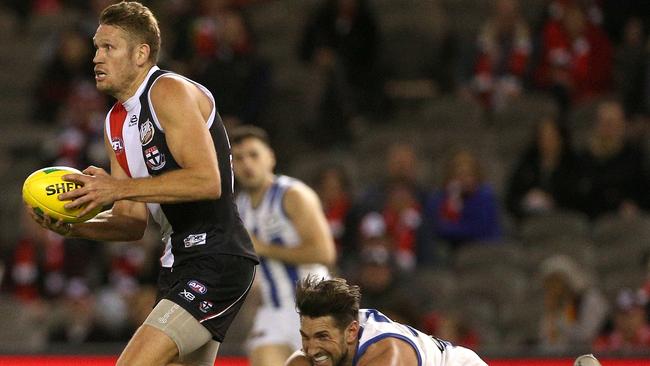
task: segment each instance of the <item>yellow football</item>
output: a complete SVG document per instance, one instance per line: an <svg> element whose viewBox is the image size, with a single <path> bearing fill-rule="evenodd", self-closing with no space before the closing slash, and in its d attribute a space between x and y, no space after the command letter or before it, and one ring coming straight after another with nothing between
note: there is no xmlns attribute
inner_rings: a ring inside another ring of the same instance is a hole
<svg viewBox="0 0 650 366"><path fill-rule="evenodd" d="M40 216L47 215L56 220L60 219L67 223L77 223L86 221L94 217L101 211L101 206L91 212L81 217L76 217L84 208L67 209L63 206L70 201L62 201L58 199L58 195L75 189L82 186L76 183L64 181L61 176L72 173L83 174L79 170L68 167L56 166L41 169L28 176L23 185L22 192L23 199L26 204L33 208L34 212Z"/></svg>

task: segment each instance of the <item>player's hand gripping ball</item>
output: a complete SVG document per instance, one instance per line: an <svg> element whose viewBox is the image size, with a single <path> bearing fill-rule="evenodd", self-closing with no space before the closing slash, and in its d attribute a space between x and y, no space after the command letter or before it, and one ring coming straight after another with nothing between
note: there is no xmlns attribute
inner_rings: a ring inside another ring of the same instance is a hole
<svg viewBox="0 0 650 366"><path fill-rule="evenodd" d="M63 206L70 201L62 201L58 199L58 195L75 189L81 186L77 183L64 181L61 176L72 173L83 174L82 172L76 169L68 167L57 166L40 169L28 176L23 185L22 192L23 200L28 206L32 207L35 213L40 216L46 215L55 220L61 220L66 223L77 223L86 221L94 217L102 210L100 206L91 212L81 217L77 217L84 207L79 207L72 209L67 209Z"/></svg>

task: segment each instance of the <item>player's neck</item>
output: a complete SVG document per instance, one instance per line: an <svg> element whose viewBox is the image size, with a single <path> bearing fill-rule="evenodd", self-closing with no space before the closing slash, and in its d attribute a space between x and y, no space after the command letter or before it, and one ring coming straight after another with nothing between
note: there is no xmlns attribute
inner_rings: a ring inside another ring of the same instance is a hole
<svg viewBox="0 0 650 366"><path fill-rule="evenodd" d="M253 207L258 207L263 200L265 195L269 188L273 185L274 179L274 175L270 174L272 175L267 176L263 183L257 187L247 190L251 198L251 203Z"/></svg>
<svg viewBox="0 0 650 366"><path fill-rule="evenodd" d="M149 72L154 65L149 65L139 69L138 72L129 86L119 93L114 96L120 103L124 103L133 96L134 96L140 86L146 78Z"/></svg>
<svg viewBox="0 0 650 366"><path fill-rule="evenodd" d="M358 347L358 339L354 344L349 347L348 350L347 355L345 359L342 363L342 366L352 366Z"/></svg>

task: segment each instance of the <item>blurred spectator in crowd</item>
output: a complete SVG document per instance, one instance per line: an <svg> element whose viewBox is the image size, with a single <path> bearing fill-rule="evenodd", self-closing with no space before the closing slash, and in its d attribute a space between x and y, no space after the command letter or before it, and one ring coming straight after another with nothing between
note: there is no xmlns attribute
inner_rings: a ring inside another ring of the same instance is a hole
<svg viewBox="0 0 650 366"><path fill-rule="evenodd" d="M544 117L537 124L533 138L531 142L518 162L510 178L506 198L507 207L515 217L520 218L531 214L542 213L558 209L575 209L579 206L575 196L576 173L577 166L576 156L572 148L567 130L552 117Z"/></svg>
<svg viewBox="0 0 650 366"><path fill-rule="evenodd" d="M20 217L20 235L18 241L9 256L6 265L7 276L3 284L3 289L24 303L37 302L47 297L58 296L63 292L63 265L62 261L63 239L55 234L50 234L39 226L29 220L26 214L22 213Z"/></svg>
<svg viewBox="0 0 650 366"><path fill-rule="evenodd" d="M614 75L618 92L621 96L623 106L627 116L631 116L647 111L644 98L645 85L648 81L645 76L648 50L645 49L645 39L642 20L637 17L631 17L624 26L622 43L616 51Z"/></svg>
<svg viewBox="0 0 650 366"><path fill-rule="evenodd" d="M315 11L306 23L299 50L301 59L313 67L314 77L319 80L310 86L315 95L310 98L308 109L316 114L310 117L313 133L319 137L318 142L321 146L328 146L351 138L351 121L360 115L379 111L381 96L381 75L377 62L379 54L379 30L368 0L325 0Z"/></svg>
<svg viewBox="0 0 650 366"><path fill-rule="evenodd" d="M423 325L419 328L427 333L439 338L447 340L456 345L478 348L480 345L480 337L477 331L471 327L465 316L456 311L434 312L429 313L424 316L422 321Z"/></svg>
<svg viewBox="0 0 650 366"><path fill-rule="evenodd" d="M351 210L345 237L348 247L354 247L360 238L359 231L362 222L368 213L379 213L384 223L386 232L396 244L396 252L398 265L404 269L413 269L416 263L418 232L421 222L422 207L425 200L424 190L418 181L419 160L413 144L399 142L392 145L387 149L385 175L379 179L377 184L369 186L362 194Z"/></svg>
<svg viewBox="0 0 650 366"><path fill-rule="evenodd" d="M439 94L451 93L456 86L456 79L458 72L449 72L456 68L455 61L457 54L459 42L451 26L452 21L442 2L434 1L421 1L409 3L409 10L414 17L403 23L396 29L392 27L383 34L382 41L382 49L381 62L386 69L382 71L385 76L385 91L389 104L390 112L400 108L402 102L434 98ZM418 57L405 57L405 55L413 55Z"/></svg>
<svg viewBox="0 0 650 366"><path fill-rule="evenodd" d="M192 47L181 53L193 59L193 69L201 69L206 61L208 61L217 54L220 44L221 28L224 16L227 12L229 8L229 2L226 0L198 0L198 13L190 29L189 40L178 40L175 45L179 42L189 42ZM179 9L182 13L183 8Z"/></svg>
<svg viewBox="0 0 650 366"><path fill-rule="evenodd" d="M583 101L611 90L613 67L613 51L611 43L605 33L596 21L598 16L594 14L593 10L598 8L586 8L581 2L572 0L561 0L550 3L551 15L544 24L541 37L541 58L536 74L536 79L538 86L549 90L557 100L562 116L565 116L571 103Z"/></svg>
<svg viewBox="0 0 650 366"><path fill-rule="evenodd" d="M322 203L323 209L335 242L339 256L346 254L350 251L350 248L344 248L343 243L348 215L352 202L352 196L349 178L344 168L338 165L330 165L323 168L318 172L314 186L317 193Z"/></svg>
<svg viewBox="0 0 650 366"><path fill-rule="evenodd" d="M468 150L462 149L452 154L446 163L444 180L441 188L434 193L427 203L425 209L425 214L433 229L435 236L446 241L450 244L451 249L455 249L466 242L498 240L501 236L501 229L499 219L497 198L491 185L484 180L482 168L476 156Z"/></svg>
<svg viewBox="0 0 650 366"><path fill-rule="evenodd" d="M590 274L570 257L563 255L555 255L543 261L540 266L540 272L543 283L544 295L543 299L544 305L539 331L539 346L546 351L566 351L589 346L594 341L606 318L608 310L607 302L599 290L591 282Z"/></svg>
<svg viewBox="0 0 650 366"><path fill-rule="evenodd" d="M599 352L641 351L645 351L650 350L650 325L648 322L645 306L648 299L643 297L642 294L627 288L620 290L616 298L615 307L613 317L613 329L600 337L594 343L594 349Z"/></svg>
<svg viewBox="0 0 650 366"><path fill-rule="evenodd" d="M167 47L169 68L183 74L195 75L197 70L203 69L206 63L218 54L221 43L221 32L225 16L231 11L240 11L248 5L267 0L173 0L159 2L162 7L160 25L165 36ZM97 1L111 1L109 0L93 0Z"/></svg>
<svg viewBox="0 0 650 366"><path fill-rule="evenodd" d="M194 49L195 45L194 38L195 26L198 27L199 23L197 19L205 11L203 6L195 0L175 0L165 2L162 15L166 17L160 21L161 31L166 38L166 43L165 48L167 52L167 58L165 61L169 68L183 74L191 75L192 73L190 66L194 57ZM210 32L215 32L215 26L209 25ZM220 4L220 1L214 1L215 4Z"/></svg>
<svg viewBox="0 0 650 366"><path fill-rule="evenodd" d="M110 340L95 321L98 310L96 306L96 299L95 295L88 286L87 281L83 278L78 277L69 279L62 297L56 302L50 304L52 311L52 315L49 320L50 334L48 339L52 342L62 342L74 344L79 344L85 342L101 342Z"/></svg>
<svg viewBox="0 0 650 366"><path fill-rule="evenodd" d="M56 165L73 167L81 170L91 165L107 168L108 162L105 151L103 128L107 99L104 95L98 92L91 81L79 81L70 87L72 87L66 99L60 114L55 122L61 127L58 138L45 146L45 150L46 165Z"/></svg>
<svg viewBox="0 0 650 366"><path fill-rule="evenodd" d="M393 319L399 319L407 324L417 325L419 311L417 311L422 301L411 285L413 282L406 273L400 271L394 256L395 244L390 237L382 233L381 226L372 225L366 228L357 263L350 276L364 289L361 306L371 306L381 307L383 311Z"/></svg>
<svg viewBox="0 0 650 366"><path fill-rule="evenodd" d="M80 340L85 339L89 319L85 318L77 305L88 305L87 301L91 296L88 287L89 278L92 278L92 269L98 270L102 268L92 259L93 245L88 242L84 248L66 244L61 236L45 230L28 218L25 211L21 210L20 222L22 234L17 244L8 258L7 269L7 278L2 288L23 305L21 310L31 315L40 324L50 340L60 339L61 327L68 327L75 335L69 335ZM58 317L59 310L63 313L76 315L68 324L62 325L63 318ZM78 328L83 322L83 329ZM83 332L83 337L76 335ZM73 298L82 302L72 301Z"/></svg>
<svg viewBox="0 0 650 366"><path fill-rule="evenodd" d="M5 289L15 297L26 303L59 298L64 296L69 281L73 278L97 278L101 267L97 253L98 243L71 239L66 241L59 235L43 230L40 226L30 223L26 213L21 210L20 224L21 228L21 234L17 243L9 257L7 264L8 277L4 285Z"/></svg>
<svg viewBox="0 0 650 366"><path fill-rule="evenodd" d="M580 157L580 179L578 187L582 196L582 210L593 219L605 213L615 211L625 215L634 215L648 198L647 189L648 179L645 172L645 158L642 150L628 141L626 133L626 121L624 112L621 104L615 101L606 101L599 105L597 111L597 119L593 126L591 139L587 147Z"/></svg>
<svg viewBox="0 0 650 366"><path fill-rule="evenodd" d="M497 0L494 4L493 14L483 25L478 37L478 52L474 69L474 75L471 87L486 109L499 109L508 104L509 100L522 94L523 80L527 71L532 46L529 28L525 20L520 13L518 0Z"/></svg>
<svg viewBox="0 0 650 366"><path fill-rule="evenodd" d="M92 80L93 70L91 44L86 34L77 29L71 28L63 31L58 38L52 58L47 60L39 79L36 84L35 91L35 101L34 118L38 121L46 123L52 123L65 111L68 99L78 82Z"/></svg>
<svg viewBox="0 0 650 366"><path fill-rule="evenodd" d="M257 56L251 30L240 11L232 10L222 11L219 20L216 39L218 44L210 46L210 50L205 50L206 64L199 72L196 79L212 91L220 114L227 128L243 124L260 124L261 113L268 99L270 90L270 71L268 63Z"/></svg>

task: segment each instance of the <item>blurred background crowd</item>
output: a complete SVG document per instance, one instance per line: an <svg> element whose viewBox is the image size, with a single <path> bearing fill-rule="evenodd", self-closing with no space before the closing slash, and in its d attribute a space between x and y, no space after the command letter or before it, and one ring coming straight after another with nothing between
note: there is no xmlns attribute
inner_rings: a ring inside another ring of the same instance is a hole
<svg viewBox="0 0 650 366"><path fill-rule="evenodd" d="M491 355L567 354L578 349L617 355L650 354L650 15L650 2L641 0L144 0L159 18L164 43L160 66L193 78L211 89L226 127L252 123L268 130L278 157L278 171L304 180L319 192L340 256L335 273L363 286L363 306L375 308L427 332ZM36 352L71 343L78 352L91 345L124 343L152 308L161 245L154 230L137 243L100 243L62 238L42 230L24 215L19 188L30 171L50 165L107 167L101 127L112 100L96 91L92 74L92 41L98 14L111 0L8 0L0 4L0 111L0 173L3 177L0 213L0 313L5 321L0 330L1 352ZM223 352L242 355L253 304L242 310Z"/></svg>

